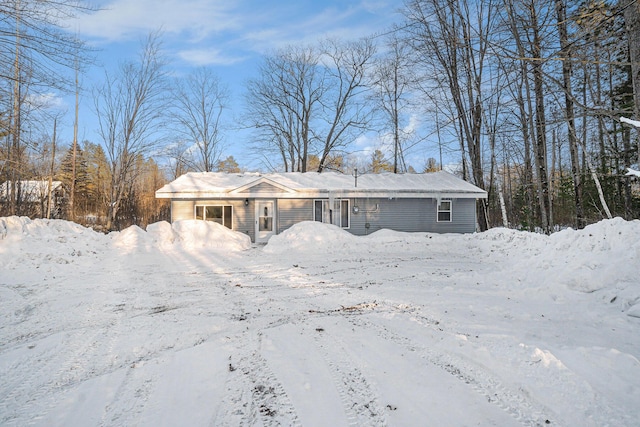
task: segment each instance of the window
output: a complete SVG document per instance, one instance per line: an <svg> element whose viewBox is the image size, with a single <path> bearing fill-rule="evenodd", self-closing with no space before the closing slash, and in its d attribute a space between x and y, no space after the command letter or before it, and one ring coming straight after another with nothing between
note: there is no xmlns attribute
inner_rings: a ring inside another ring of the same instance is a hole
<svg viewBox="0 0 640 427"><path fill-rule="evenodd" d="M452 218L452 203L450 199L445 199L438 201L437 212L437 222L451 222Z"/></svg>
<svg viewBox="0 0 640 427"><path fill-rule="evenodd" d="M225 226L230 229L232 229L232 216L233 209L231 205L212 205L208 206L195 206L195 218L201 220L213 221Z"/></svg>
<svg viewBox="0 0 640 427"><path fill-rule="evenodd" d="M331 208L329 200L314 200L314 220L320 222L333 224L343 228L350 228L350 216L349 199L337 199L333 201L333 205Z"/></svg>

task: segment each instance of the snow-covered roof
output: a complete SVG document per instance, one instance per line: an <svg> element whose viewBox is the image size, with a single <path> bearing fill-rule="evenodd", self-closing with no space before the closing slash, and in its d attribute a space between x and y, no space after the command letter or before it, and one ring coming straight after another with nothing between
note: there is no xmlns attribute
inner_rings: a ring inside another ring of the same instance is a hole
<svg viewBox="0 0 640 427"><path fill-rule="evenodd" d="M49 180L23 180L17 182L20 187L19 193L23 201L30 202L39 202L48 196L49 186ZM0 199L5 199L9 193L10 195L13 188L11 181L6 181L0 185ZM52 188L54 191L63 185L61 181L52 181Z"/></svg>
<svg viewBox="0 0 640 427"><path fill-rule="evenodd" d="M156 191L156 198L242 198L268 194L273 197L289 198L320 197L332 194L344 197L408 197L413 198L432 197L487 198L487 192L445 171L417 174L395 174L391 173L358 175L357 180L355 176L333 172L281 173L247 173L235 174L211 172L187 173Z"/></svg>

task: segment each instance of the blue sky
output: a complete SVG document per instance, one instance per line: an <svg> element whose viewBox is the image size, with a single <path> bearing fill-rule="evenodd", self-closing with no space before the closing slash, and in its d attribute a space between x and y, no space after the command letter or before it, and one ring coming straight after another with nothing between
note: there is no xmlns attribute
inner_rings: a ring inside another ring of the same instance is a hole
<svg viewBox="0 0 640 427"><path fill-rule="evenodd" d="M347 40L384 32L402 19L398 10L402 5L401 0L282 0L278 1L252 0L110 0L94 3L100 10L82 17L75 26L80 36L96 49L95 62L81 79L85 91L81 103L79 138L99 142L96 132L97 124L92 109L91 88L103 78L105 69L113 72L122 60L134 59L139 52L142 40L152 31L162 28L164 52L169 61L169 71L178 75L199 66L209 66L230 89L232 101L228 117L240 115L245 82L256 75L261 55L286 45L313 43L328 36ZM248 137L228 130L225 134L225 155L232 154L244 167L255 168L260 166L242 161ZM70 116L66 121L69 128L63 130L61 142L71 141L73 99L69 98L65 102Z"/></svg>

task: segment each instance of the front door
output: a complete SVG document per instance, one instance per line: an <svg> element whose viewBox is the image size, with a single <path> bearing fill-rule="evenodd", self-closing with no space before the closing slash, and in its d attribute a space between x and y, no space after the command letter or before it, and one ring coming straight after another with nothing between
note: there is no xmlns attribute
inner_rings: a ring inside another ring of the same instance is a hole
<svg viewBox="0 0 640 427"><path fill-rule="evenodd" d="M256 205L256 237L255 239L256 243L262 243L267 242L270 237L275 233L275 202L272 200L256 200L255 207Z"/></svg>

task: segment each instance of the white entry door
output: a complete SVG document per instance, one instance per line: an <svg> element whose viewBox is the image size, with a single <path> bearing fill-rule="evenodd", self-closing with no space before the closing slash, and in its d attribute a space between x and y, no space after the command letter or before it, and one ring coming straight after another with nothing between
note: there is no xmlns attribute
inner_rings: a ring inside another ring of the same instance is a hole
<svg viewBox="0 0 640 427"><path fill-rule="evenodd" d="M275 202L272 200L257 200L255 204L256 208L256 212L255 216L256 220L256 237L255 239L256 243L262 243L267 241L275 232Z"/></svg>

